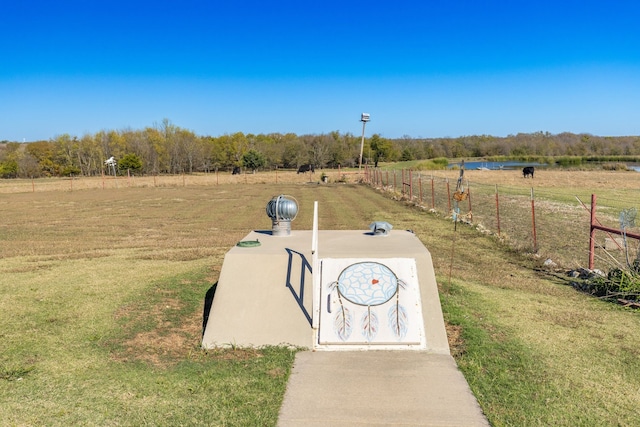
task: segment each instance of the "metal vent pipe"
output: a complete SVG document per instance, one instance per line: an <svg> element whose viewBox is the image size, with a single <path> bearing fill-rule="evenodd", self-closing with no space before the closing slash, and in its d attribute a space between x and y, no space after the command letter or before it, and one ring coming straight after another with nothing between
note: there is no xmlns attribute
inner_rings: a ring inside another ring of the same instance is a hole
<svg viewBox="0 0 640 427"><path fill-rule="evenodd" d="M296 199L290 196L281 195L271 198L266 207L266 214L272 219L272 236L289 236L291 232L291 221L293 221L297 215L298 211L298 205Z"/></svg>

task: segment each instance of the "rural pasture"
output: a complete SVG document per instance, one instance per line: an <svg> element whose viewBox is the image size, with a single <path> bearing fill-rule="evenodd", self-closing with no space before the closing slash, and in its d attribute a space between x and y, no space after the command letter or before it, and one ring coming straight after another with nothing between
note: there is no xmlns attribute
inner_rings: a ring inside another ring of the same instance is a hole
<svg viewBox="0 0 640 427"><path fill-rule="evenodd" d="M329 184L319 184L320 170L312 176L293 173L270 173L164 177L52 179L0 181L0 418L5 425L275 425L295 350L284 348L248 349L235 348L206 352L200 349L204 295L216 281L226 252L251 230L272 227L264 207L273 195L288 194L299 200L300 212L292 229L311 229L313 202L318 200L321 229L366 229L373 220L389 221L397 229L412 229L432 253L452 352L492 425L634 425L640 405L640 313L575 292L556 272L540 273L540 259L511 248L471 227L459 226L455 232L451 221L357 182L357 175L327 171ZM558 193L558 202L576 209L574 192L585 198L595 190L603 200L639 200L640 173L536 171L535 183L500 171L467 171L468 180L490 187L496 184L524 190L534 184L537 191ZM436 175L456 179L456 171L438 171Z"/></svg>
<svg viewBox="0 0 640 427"><path fill-rule="evenodd" d="M495 235L519 251L532 253L568 268L587 267L589 258L590 206L592 193L597 197L596 220L602 225L616 229L621 229L620 213L636 211L640 197L640 173L629 171L563 171L543 168L536 171L536 179L524 179L519 170L467 170L463 178L464 188L470 191L469 198L459 204L461 218L472 222L478 229ZM413 201L426 209L434 208L441 214L448 215L451 211L451 194L455 191L457 171L428 171L424 172L412 172ZM606 271L625 262L625 253L621 248L606 242L618 236L598 231L596 236L595 267ZM379 173L374 186L399 194L404 187L403 198L408 200L408 187L402 184L402 177L399 171L385 172ZM638 255L639 242L629 239L627 247L630 259ZM626 231L638 234L639 229L637 224L627 225ZM404 170L404 182L409 182L408 171Z"/></svg>

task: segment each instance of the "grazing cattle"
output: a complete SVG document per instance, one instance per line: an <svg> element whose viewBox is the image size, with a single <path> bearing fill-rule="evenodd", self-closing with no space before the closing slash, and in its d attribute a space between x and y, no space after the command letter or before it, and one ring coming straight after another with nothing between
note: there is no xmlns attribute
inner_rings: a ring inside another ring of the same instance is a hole
<svg viewBox="0 0 640 427"><path fill-rule="evenodd" d="M530 175L533 180L534 176L534 167L532 166L528 166L530 167L524 167L523 170L523 177L526 178Z"/></svg>
<svg viewBox="0 0 640 427"><path fill-rule="evenodd" d="M240 167L237 166L233 168L232 175L236 175L241 173L241 171Z"/></svg>
<svg viewBox="0 0 640 427"><path fill-rule="evenodd" d="M304 164L299 167L297 172L298 174L301 173L309 172L314 173L315 171L314 166L311 164Z"/></svg>

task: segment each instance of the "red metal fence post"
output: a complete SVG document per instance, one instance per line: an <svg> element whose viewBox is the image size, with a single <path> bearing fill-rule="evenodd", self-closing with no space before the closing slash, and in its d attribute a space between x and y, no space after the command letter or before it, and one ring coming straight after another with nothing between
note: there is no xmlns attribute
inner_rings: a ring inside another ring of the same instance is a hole
<svg viewBox="0 0 640 427"><path fill-rule="evenodd" d="M409 200L411 201L413 200L412 187L412 175L413 175L411 170L409 168L408 172L409 176Z"/></svg>
<svg viewBox="0 0 640 427"><path fill-rule="evenodd" d="M434 178L432 174L431 179L431 196L432 204L431 202L432 208L434 211L435 209L435 197L434 182Z"/></svg>
<svg viewBox="0 0 640 427"><path fill-rule="evenodd" d="M473 219L472 206L471 200L471 196L469 182L467 179L467 184L468 202L469 215L469 219L472 223Z"/></svg>
<svg viewBox="0 0 640 427"><path fill-rule="evenodd" d="M537 242L536 225L535 220L535 208L534 195L534 191L532 187L531 190L531 205L532 221L533 243L533 248L536 253L538 249Z"/></svg>
<svg viewBox="0 0 640 427"><path fill-rule="evenodd" d="M498 187L496 183L495 188L495 199L496 209L497 229L497 233L499 237L500 235L500 221L499 206L499 202Z"/></svg>
<svg viewBox="0 0 640 427"><path fill-rule="evenodd" d="M592 193L591 198L590 225L589 254L589 259L588 268L593 271L594 265L595 241L595 233L596 229L594 226L596 219L595 215L596 207L596 195Z"/></svg>

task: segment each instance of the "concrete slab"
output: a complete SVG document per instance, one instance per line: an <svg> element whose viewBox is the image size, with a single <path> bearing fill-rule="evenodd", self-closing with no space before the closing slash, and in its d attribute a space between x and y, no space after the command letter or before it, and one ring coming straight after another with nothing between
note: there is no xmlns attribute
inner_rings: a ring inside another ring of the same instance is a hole
<svg viewBox="0 0 640 427"><path fill-rule="evenodd" d="M297 355L279 416L278 427L307 426L459 426L469 427L490 425L451 356L424 352L365 351L361 352L302 352Z"/></svg>
<svg viewBox="0 0 640 427"><path fill-rule="evenodd" d="M309 348L314 346L312 294L311 247L312 231L294 231L288 236L272 236L270 231L252 231L243 240L259 240L261 245L257 247L234 247L226 254L204 333L202 345L206 348L234 345L243 346L256 346L285 344ZM368 231L321 231L318 237L318 254L320 258L415 258L420 288L427 350L434 353L449 354L449 350L431 257L430 253L413 233L396 229L386 236L374 236Z"/></svg>

